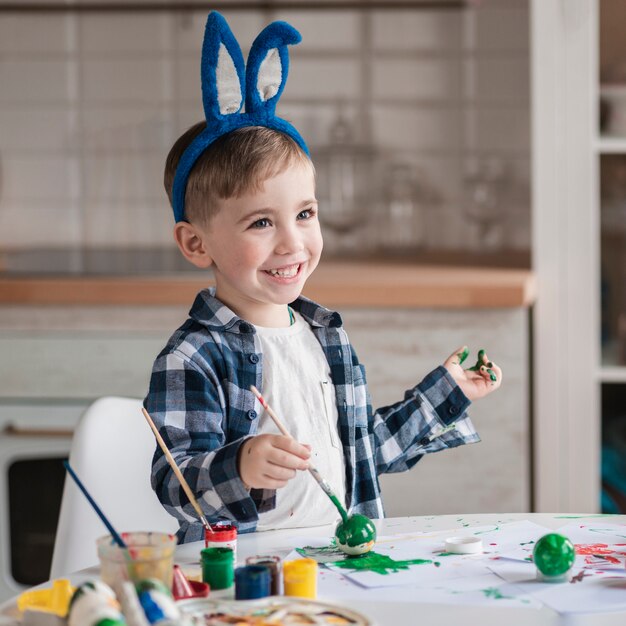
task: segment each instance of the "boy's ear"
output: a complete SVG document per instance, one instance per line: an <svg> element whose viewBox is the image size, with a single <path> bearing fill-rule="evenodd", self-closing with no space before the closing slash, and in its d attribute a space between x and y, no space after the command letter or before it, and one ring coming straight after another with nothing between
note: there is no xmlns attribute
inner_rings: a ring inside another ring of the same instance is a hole
<svg viewBox="0 0 626 626"><path fill-rule="evenodd" d="M174 238L183 256L191 263L197 267L204 269L210 267L213 261L201 231L189 222L181 221L175 224L174 229Z"/></svg>

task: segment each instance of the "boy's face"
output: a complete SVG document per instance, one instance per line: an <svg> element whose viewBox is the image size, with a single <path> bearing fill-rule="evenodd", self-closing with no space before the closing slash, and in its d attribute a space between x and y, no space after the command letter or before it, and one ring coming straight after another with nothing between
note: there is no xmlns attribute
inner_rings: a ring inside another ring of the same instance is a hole
<svg viewBox="0 0 626 626"><path fill-rule="evenodd" d="M241 317L259 326L281 326L288 317L286 305L299 297L307 279L318 265L323 245L315 196L315 183L312 168L306 164L294 164L273 178L266 180L259 191L252 191L240 197L220 201L220 207L206 228L201 230L203 243L211 260L216 280L216 297L231 308Z"/></svg>

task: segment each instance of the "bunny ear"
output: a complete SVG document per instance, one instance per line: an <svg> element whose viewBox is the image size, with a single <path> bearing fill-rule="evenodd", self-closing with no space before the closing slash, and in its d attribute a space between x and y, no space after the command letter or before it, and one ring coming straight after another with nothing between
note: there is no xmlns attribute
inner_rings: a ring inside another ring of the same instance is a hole
<svg viewBox="0 0 626 626"><path fill-rule="evenodd" d="M273 117L278 99L282 93L287 79L289 64L289 59L287 45L300 43L301 39L300 33L286 22L278 21L270 24L259 34L253 43L248 58L246 69L246 113L254 117L268 118Z"/></svg>
<svg viewBox="0 0 626 626"><path fill-rule="evenodd" d="M241 49L223 16L217 12L213 11L209 15L206 23L201 62L201 73L203 104L207 123L223 120L225 116L237 113L241 110L243 103L245 68Z"/></svg>

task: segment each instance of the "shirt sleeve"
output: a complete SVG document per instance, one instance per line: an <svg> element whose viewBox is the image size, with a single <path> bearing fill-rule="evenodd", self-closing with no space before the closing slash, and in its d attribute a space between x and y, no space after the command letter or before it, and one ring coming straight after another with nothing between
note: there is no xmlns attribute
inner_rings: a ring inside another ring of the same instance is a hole
<svg viewBox="0 0 626 626"><path fill-rule="evenodd" d="M418 385L407 391L402 401L380 409L370 414L377 468L378 473L403 471L409 469L426 454L466 444L481 441L467 412L470 402L444 366L439 366L425 377Z"/></svg>
<svg viewBox="0 0 626 626"><path fill-rule="evenodd" d="M227 443L224 430L225 402L217 377L200 369L187 354L178 350L162 353L154 363L149 389L144 404L209 522L223 521L254 522L258 519L255 494L251 495L241 480L237 468L237 455L246 437ZM198 517L161 449L157 446L152 462L151 483L159 499L168 512L183 522L197 522Z"/></svg>

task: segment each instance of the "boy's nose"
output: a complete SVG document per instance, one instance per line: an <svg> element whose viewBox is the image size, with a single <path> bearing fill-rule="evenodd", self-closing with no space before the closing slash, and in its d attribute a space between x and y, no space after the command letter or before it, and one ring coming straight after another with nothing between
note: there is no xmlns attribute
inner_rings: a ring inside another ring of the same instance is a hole
<svg viewBox="0 0 626 626"><path fill-rule="evenodd" d="M303 249L303 243L302 238L296 229L286 228L279 232L275 248L276 253L281 254L291 254L299 251Z"/></svg>

